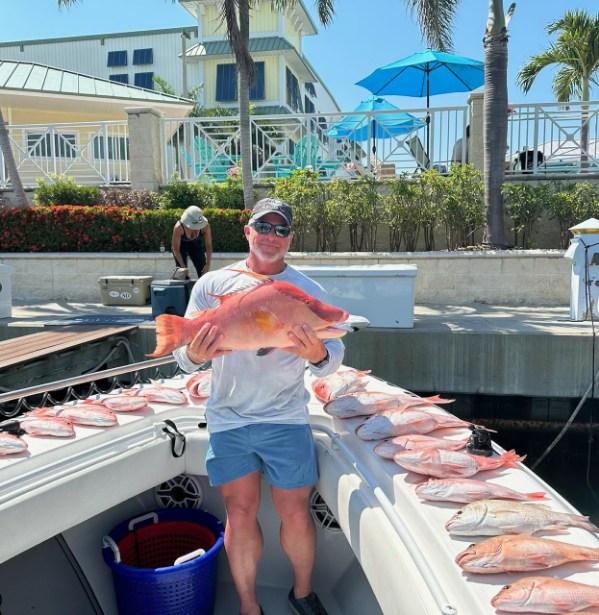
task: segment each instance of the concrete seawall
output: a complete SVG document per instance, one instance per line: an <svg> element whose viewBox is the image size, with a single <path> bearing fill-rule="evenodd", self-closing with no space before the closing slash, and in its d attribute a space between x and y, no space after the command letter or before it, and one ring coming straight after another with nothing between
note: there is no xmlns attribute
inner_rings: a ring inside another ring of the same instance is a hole
<svg viewBox="0 0 599 615"><path fill-rule="evenodd" d="M326 265L417 264L415 299L416 304L436 304L467 305L476 303L520 306L569 306L570 280L570 261L563 258L563 251L557 250L519 251L379 253L291 253L289 261L297 265ZM121 275L149 275L156 279L169 278L174 268L171 254L150 253L0 253L0 263L14 267L13 279L13 303L26 304L59 301L100 302L100 292L97 280L100 276ZM244 258L246 254L220 253L213 256L213 268L218 268Z"/></svg>

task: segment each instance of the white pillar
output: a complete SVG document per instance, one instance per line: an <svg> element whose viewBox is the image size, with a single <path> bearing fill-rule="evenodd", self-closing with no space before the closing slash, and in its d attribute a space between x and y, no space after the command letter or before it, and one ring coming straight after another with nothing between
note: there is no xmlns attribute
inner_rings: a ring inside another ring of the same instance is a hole
<svg viewBox="0 0 599 615"><path fill-rule="evenodd" d="M130 160L130 172L131 188L135 190L142 190L157 191L162 181L162 155L160 133L160 123L161 113L154 108L125 108L128 115L129 144Z"/></svg>

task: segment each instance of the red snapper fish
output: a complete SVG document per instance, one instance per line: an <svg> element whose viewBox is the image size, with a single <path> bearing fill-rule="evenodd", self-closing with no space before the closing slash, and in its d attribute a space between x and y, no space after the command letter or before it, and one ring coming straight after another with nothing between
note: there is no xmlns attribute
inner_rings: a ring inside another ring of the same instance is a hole
<svg viewBox="0 0 599 615"><path fill-rule="evenodd" d="M23 452L27 451L28 447L26 442L17 436L10 434L0 433L0 456L5 456L23 453Z"/></svg>
<svg viewBox="0 0 599 615"><path fill-rule="evenodd" d="M522 493L503 486L486 481L468 478L449 478L445 479L431 479L417 486L415 490L418 496L424 500L463 503L470 503L485 499L501 499L522 501L527 500L540 500L546 497L545 492L534 492Z"/></svg>
<svg viewBox="0 0 599 615"><path fill-rule="evenodd" d="M543 570L574 562L599 561L599 548L586 547L553 540L536 537L526 534L506 535L489 538L477 544L471 545L456 556L455 561L464 571L479 574L489 574L536 571Z"/></svg>
<svg viewBox="0 0 599 615"><path fill-rule="evenodd" d="M206 322L218 327L223 335L219 350L257 350L259 355L264 355L274 348L283 349L291 346L288 334L295 326L305 324L311 327L321 339L342 337L348 331L334 326L348 319L348 312L320 301L291 283L244 271L238 271L263 280L261 284L225 295L217 296L219 306L202 311L192 319L168 314L156 316L156 349L148 357L158 357L167 355L177 348L187 345Z"/></svg>
<svg viewBox="0 0 599 615"><path fill-rule="evenodd" d="M323 406L324 411L331 416L344 419L371 415L379 413L385 410L399 409L401 403L395 394L382 392L366 391L348 393L332 399Z"/></svg>
<svg viewBox="0 0 599 615"><path fill-rule="evenodd" d="M90 402L100 404L112 412L134 412L148 409L147 400L145 397L136 397L136 393L134 391L133 393L129 393L107 397L97 402Z"/></svg>
<svg viewBox="0 0 599 615"><path fill-rule="evenodd" d="M321 402L325 403L346 394L364 390L368 382L365 377L370 373L370 370L361 370L347 369L349 370L338 371L328 376L316 379L312 384L312 388L316 396Z"/></svg>
<svg viewBox="0 0 599 615"><path fill-rule="evenodd" d="M496 457L487 457L464 453L463 452L429 448L425 449L407 450L397 453L393 459L399 465L412 472L438 478L461 477L470 477L481 471L491 470L503 467L513 467L519 462L524 460L525 456L519 456L513 450Z"/></svg>
<svg viewBox="0 0 599 615"><path fill-rule="evenodd" d="M451 415L433 413L417 410L409 409L407 410L385 410L366 419L356 430L356 434L363 440L371 440L384 439L409 434L425 434L440 428L455 427L465 427L470 424Z"/></svg>
<svg viewBox="0 0 599 615"><path fill-rule="evenodd" d="M75 433L72 422L64 418L42 416L40 417L32 416L19 420L20 426L28 435L40 437L59 437L61 438L74 437Z"/></svg>
<svg viewBox="0 0 599 615"><path fill-rule="evenodd" d="M174 405L182 405L188 402L186 395L183 391L175 388L158 384L143 385L139 388L128 390L126 396L133 399L137 398L138 403L144 400L144 408L137 408L142 409L146 408L148 402L155 403L164 403Z"/></svg>
<svg viewBox="0 0 599 615"><path fill-rule="evenodd" d="M555 614L580 613L583 609L599 607L599 587L571 581L546 577L525 577L503 587L491 600L492 606L502 611L514 613L532 613Z"/></svg>
<svg viewBox="0 0 599 615"><path fill-rule="evenodd" d="M415 450L425 448L432 448L450 450L462 450L467 444L469 438L455 440L435 437L427 434L410 434L402 436L398 436L389 440L384 441L375 446L374 452L384 458L393 459L395 454L405 450Z"/></svg>
<svg viewBox="0 0 599 615"><path fill-rule="evenodd" d="M42 407L36 408L29 413L28 416L47 417L58 417L63 418L77 425L97 427L111 427L118 423L116 416L104 406L97 404L90 404L84 403L75 405L63 406Z"/></svg>

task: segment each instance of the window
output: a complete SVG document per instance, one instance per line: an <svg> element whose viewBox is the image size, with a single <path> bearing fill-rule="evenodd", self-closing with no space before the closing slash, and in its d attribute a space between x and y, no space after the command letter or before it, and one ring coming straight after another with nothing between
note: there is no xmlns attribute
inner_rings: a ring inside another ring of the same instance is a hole
<svg viewBox="0 0 599 615"><path fill-rule="evenodd" d="M297 111L303 112L302 101L298 80L294 74L286 67L286 80L287 100L287 104L293 109Z"/></svg>
<svg viewBox="0 0 599 615"><path fill-rule="evenodd" d="M128 74L114 74L109 76L109 80L117 82L127 84L129 83L129 78Z"/></svg>
<svg viewBox="0 0 599 615"><path fill-rule="evenodd" d="M129 141L127 137L119 137L111 136L107 137L99 136L95 136L93 142L94 159L105 159L105 142L108 146L108 160L115 160L124 161L129 159Z"/></svg>
<svg viewBox="0 0 599 615"><path fill-rule="evenodd" d="M235 64L217 64L217 71L216 96L216 101L223 102L237 101L237 81L236 68Z"/></svg>
<svg viewBox="0 0 599 615"><path fill-rule="evenodd" d="M76 144L76 135L65 133L54 133L53 140L51 133L27 133L27 152L30 157L52 157L53 155L57 157L71 159L77 157Z"/></svg>
<svg viewBox="0 0 599 615"><path fill-rule="evenodd" d="M263 100L265 97L265 79L264 62L255 62L255 79L254 84L250 87L249 94L249 100Z"/></svg>
<svg viewBox="0 0 599 615"><path fill-rule="evenodd" d="M146 48L144 49L135 49L133 53L133 65L147 65L153 63L153 48Z"/></svg>
<svg viewBox="0 0 599 615"><path fill-rule="evenodd" d="M121 51L108 51L108 60L107 65L108 67L127 66L128 62L127 57L127 50Z"/></svg>
<svg viewBox="0 0 599 615"><path fill-rule="evenodd" d="M315 111L315 106L311 99L307 96L305 96L304 99L305 112L308 113L314 113Z"/></svg>
<svg viewBox="0 0 599 615"><path fill-rule="evenodd" d="M305 85L305 89L308 94L313 98L316 98L316 92L315 88L314 83L310 82L306 82Z"/></svg>
<svg viewBox="0 0 599 615"><path fill-rule="evenodd" d="M135 86L142 87L148 89L154 89L153 78L153 72L145 72L143 73L135 73L134 82Z"/></svg>

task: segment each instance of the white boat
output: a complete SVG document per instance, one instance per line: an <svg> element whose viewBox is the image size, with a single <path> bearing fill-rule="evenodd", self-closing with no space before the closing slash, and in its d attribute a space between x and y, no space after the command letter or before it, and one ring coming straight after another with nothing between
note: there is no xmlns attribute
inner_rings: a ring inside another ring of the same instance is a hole
<svg viewBox="0 0 599 615"><path fill-rule="evenodd" d="M182 406L152 404L152 411L118 415L119 426L103 429L76 427L76 438L68 440L23 436L30 448L26 456L0 457L0 589L2 613L14 615L36 612L45 615L117 615L111 571L102 558L102 539L119 523L174 502L197 505L224 521L224 511L219 493L208 485L204 460L208 442L201 403ZM321 476L312 503L317 526L317 557L313 585L331 615L454 615L494 615L490 600L505 584L524 575L465 575L453 560L473 539L460 540L449 536L443 527L458 505L423 503L414 493L414 476L372 452L376 442L363 442L353 432L362 419L333 419L323 411L322 404L314 398L310 404L311 421L317 444ZM278 542L279 525L268 492L264 487L259 516L266 544L258 575L258 596L267 615L288 613L287 594L291 585L291 570ZM550 507L563 512L577 512L569 503L522 464L512 469L486 473L488 480L522 491L546 491ZM238 604L223 550L219 557L215 615L237 614ZM541 573L599 586L599 570L583 564L565 566ZM571 529L559 539L582 545L599 547L599 537L583 530ZM368 386L371 390L394 391L394 386L371 377ZM182 436L175 439L165 431L165 419L170 419ZM180 386L188 376L177 376L164 384ZM172 452L185 437L185 449L179 457ZM164 359L143 363L157 365Z"/></svg>

